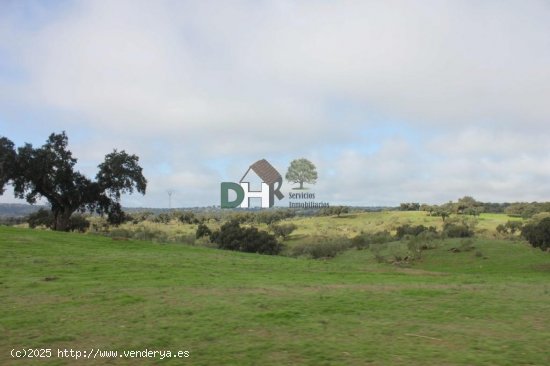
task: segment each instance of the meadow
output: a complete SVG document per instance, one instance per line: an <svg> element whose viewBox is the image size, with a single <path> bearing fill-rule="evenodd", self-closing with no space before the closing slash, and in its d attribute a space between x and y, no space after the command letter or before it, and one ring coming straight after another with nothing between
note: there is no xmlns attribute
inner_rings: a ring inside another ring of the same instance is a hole
<svg viewBox="0 0 550 366"><path fill-rule="evenodd" d="M500 238L494 230L496 225L510 220L507 216L484 214L478 220L475 239L443 239L422 253L422 259L403 265L377 260L375 251L349 249L333 258L320 260L233 252L182 243L159 243L94 235L0 227L0 299L0 365L28 364L67 365L84 362L89 364L289 365L550 365L550 256L516 237ZM318 233L351 237L362 232L374 232L408 223L441 226L441 218L430 217L418 212L353 213L342 217L293 218L298 228L285 243L289 248ZM97 358L92 361L53 357L49 358L17 360L10 356L11 350L24 348L90 350L189 350L189 358ZM193 226L175 224L147 224L182 238L192 238ZM381 250L387 258L404 244L397 242L385 244ZM466 240L473 250L453 251L464 246Z"/></svg>

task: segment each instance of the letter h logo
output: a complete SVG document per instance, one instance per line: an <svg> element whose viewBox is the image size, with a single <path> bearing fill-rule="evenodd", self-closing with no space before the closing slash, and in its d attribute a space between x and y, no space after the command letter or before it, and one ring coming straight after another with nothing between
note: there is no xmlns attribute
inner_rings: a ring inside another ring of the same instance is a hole
<svg viewBox="0 0 550 366"><path fill-rule="evenodd" d="M276 169L266 160L262 159L252 164L240 180L239 184L232 182L225 182L221 183L221 208L235 208L240 206L242 208L249 208L250 204L250 198L261 198L261 208L273 207L275 195L279 201L285 196L280 192L282 181L282 177ZM251 170L262 180L260 191L250 191L249 182L242 182ZM229 193L230 189L236 193L236 199L229 202Z"/></svg>

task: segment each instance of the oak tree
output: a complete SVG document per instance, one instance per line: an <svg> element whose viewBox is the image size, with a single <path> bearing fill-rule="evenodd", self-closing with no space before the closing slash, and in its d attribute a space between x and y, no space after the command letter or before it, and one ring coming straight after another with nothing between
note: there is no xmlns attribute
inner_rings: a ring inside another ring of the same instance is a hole
<svg viewBox="0 0 550 366"><path fill-rule="evenodd" d="M5 185L11 183L15 196L33 204L40 198L44 198L49 202L54 219L53 229L63 231L68 230L71 216L75 211L88 211L107 215L108 221L113 224L117 224L123 221L124 213L120 204L121 194L137 192L145 194L147 182L138 163L139 159L136 155L130 155L123 151L115 150L105 156L105 161L98 166L99 170L94 181L75 170L76 159L68 149L68 138L64 131L60 134L51 134L43 146L36 148L28 143L21 147L15 149L13 142L4 137L0 137L0 194L3 194Z"/></svg>

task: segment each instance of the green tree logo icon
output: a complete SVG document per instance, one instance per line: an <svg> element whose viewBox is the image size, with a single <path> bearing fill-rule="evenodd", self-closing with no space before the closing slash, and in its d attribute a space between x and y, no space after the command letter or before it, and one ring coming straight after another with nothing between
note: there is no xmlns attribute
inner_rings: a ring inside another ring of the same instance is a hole
<svg viewBox="0 0 550 366"><path fill-rule="evenodd" d="M306 189L303 185L304 183L311 184L315 184L318 177L315 165L311 162L305 158L301 158L292 161L285 176L287 180L293 183L299 183L300 186L292 189L302 190Z"/></svg>

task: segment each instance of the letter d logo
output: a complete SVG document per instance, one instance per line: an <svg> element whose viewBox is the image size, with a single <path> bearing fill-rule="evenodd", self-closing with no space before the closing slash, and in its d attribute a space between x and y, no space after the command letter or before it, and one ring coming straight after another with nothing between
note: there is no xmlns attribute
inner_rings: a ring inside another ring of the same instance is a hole
<svg viewBox="0 0 550 366"><path fill-rule="evenodd" d="M245 197L245 193L243 189L239 184L232 182L221 182L221 208L236 208L241 204ZM236 195L236 200L229 202L229 190L235 191Z"/></svg>

